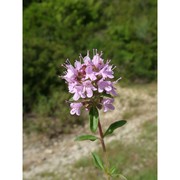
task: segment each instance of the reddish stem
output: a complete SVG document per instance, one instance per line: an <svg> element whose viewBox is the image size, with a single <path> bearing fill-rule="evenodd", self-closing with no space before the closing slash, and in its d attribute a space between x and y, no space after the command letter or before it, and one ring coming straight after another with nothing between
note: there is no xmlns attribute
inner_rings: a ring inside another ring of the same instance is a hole
<svg viewBox="0 0 180 180"><path fill-rule="evenodd" d="M102 126L101 128L100 118L98 121L98 125L100 137L101 142L102 146L104 152L106 152L106 149L103 137Z"/></svg>
<svg viewBox="0 0 180 180"><path fill-rule="evenodd" d="M100 137L101 145L102 143L102 148L104 153L105 159L105 161L107 168L109 167L109 163L106 151L106 147L104 141L104 139L102 129L100 121L100 119L98 119L98 125ZM109 174L105 174L107 175L107 180L110 180L110 178Z"/></svg>

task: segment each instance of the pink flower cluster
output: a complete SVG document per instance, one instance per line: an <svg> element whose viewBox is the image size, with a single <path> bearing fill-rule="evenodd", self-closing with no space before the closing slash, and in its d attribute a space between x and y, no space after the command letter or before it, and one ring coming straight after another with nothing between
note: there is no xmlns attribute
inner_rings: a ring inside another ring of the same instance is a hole
<svg viewBox="0 0 180 180"><path fill-rule="evenodd" d="M92 60L90 59L89 54L89 50L86 57L82 58L81 56L80 61L75 60L74 66L67 60L65 64L62 65L67 69L67 70L62 78L65 79L68 85L69 92L73 94L72 100L70 105L71 109L70 113L73 115L74 114L80 115L80 111L83 106L87 110L94 106L98 107L99 109L103 108L105 112L109 110L114 110L114 106L111 104L115 101L114 100L111 95L117 95L116 90L114 86L115 81L114 83L112 80L114 78L113 73L114 66L110 65L108 59L105 63L103 59L102 58L102 51L101 54L95 53Z"/></svg>

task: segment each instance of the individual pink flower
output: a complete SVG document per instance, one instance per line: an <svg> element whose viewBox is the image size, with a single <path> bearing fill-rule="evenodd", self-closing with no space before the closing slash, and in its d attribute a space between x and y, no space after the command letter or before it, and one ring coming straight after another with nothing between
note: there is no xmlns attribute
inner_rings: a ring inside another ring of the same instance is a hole
<svg viewBox="0 0 180 180"><path fill-rule="evenodd" d="M79 116L80 114L81 107L84 105L81 103L71 103L70 105L71 109L70 114L74 115L75 114Z"/></svg>
<svg viewBox="0 0 180 180"><path fill-rule="evenodd" d="M109 92L112 90L112 82L110 81L106 81L102 79L97 82L98 88L98 92L101 93L104 91Z"/></svg>
<svg viewBox="0 0 180 180"><path fill-rule="evenodd" d="M96 68L101 69L102 68L104 64L103 59L99 56L101 55L98 54L94 55L94 56L92 60L92 61Z"/></svg>
<svg viewBox="0 0 180 180"><path fill-rule="evenodd" d="M79 71L82 67L82 66L81 62L80 62L76 60L74 64L76 70Z"/></svg>
<svg viewBox="0 0 180 180"><path fill-rule="evenodd" d="M112 94L113 96L117 96L116 88L112 85L112 89L110 91L106 91L107 94ZM113 84L114 84L114 83L113 82Z"/></svg>
<svg viewBox="0 0 180 180"><path fill-rule="evenodd" d="M85 65L92 65L92 61L89 56L89 50L87 53L87 57L86 55L83 59Z"/></svg>
<svg viewBox="0 0 180 180"><path fill-rule="evenodd" d="M87 97L90 98L93 96L93 91L97 90L97 88L96 88L92 85L90 80L86 80L88 81L83 82L83 84L84 88L83 86L84 90L82 91L86 92Z"/></svg>
<svg viewBox="0 0 180 180"><path fill-rule="evenodd" d="M93 70L93 67L91 66L87 66L85 71L86 73L86 79L89 79L93 81L97 79L96 74Z"/></svg>
<svg viewBox="0 0 180 180"><path fill-rule="evenodd" d="M110 79L114 78L113 74L114 72L112 70L112 65L111 67L108 63L104 66L103 67L97 74L97 75L101 75L103 79L110 78Z"/></svg>
<svg viewBox="0 0 180 180"><path fill-rule="evenodd" d="M81 85L77 85L76 87L75 85L72 91L72 93L74 93L73 99L76 101L80 99L78 98L85 98L86 96L85 95L85 91L82 89L85 88Z"/></svg>
<svg viewBox="0 0 180 180"><path fill-rule="evenodd" d="M102 101L102 105L103 105L104 112L107 112L109 110L114 110L115 109L113 105L111 104L115 101L114 100L113 98L109 98L105 99L105 97Z"/></svg>
<svg viewBox="0 0 180 180"><path fill-rule="evenodd" d="M71 65L66 65L67 71L65 76L63 76L66 81L70 83L71 81L72 83L74 79L77 75L77 70Z"/></svg>

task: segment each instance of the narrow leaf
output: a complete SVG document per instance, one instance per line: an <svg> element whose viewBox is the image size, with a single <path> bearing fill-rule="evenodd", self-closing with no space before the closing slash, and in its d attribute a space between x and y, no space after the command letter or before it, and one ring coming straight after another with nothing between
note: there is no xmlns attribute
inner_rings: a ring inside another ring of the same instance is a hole
<svg viewBox="0 0 180 180"><path fill-rule="evenodd" d="M99 115L98 110L96 107L92 107L89 112L90 126L90 128L92 132L96 132L98 125L98 119Z"/></svg>
<svg viewBox="0 0 180 180"><path fill-rule="evenodd" d="M72 97L68 100L70 101L74 101L73 97Z"/></svg>
<svg viewBox="0 0 180 180"><path fill-rule="evenodd" d="M98 137L91 135L81 135L83 136L79 136L75 138L75 141L81 141L85 140L96 141L94 140L98 139Z"/></svg>
<svg viewBox="0 0 180 180"><path fill-rule="evenodd" d="M111 124L104 134L104 137L108 135L113 133L114 130L124 125L125 123L126 125L126 121L124 120L119 120L121 121L117 121Z"/></svg>
<svg viewBox="0 0 180 180"><path fill-rule="evenodd" d="M102 161L99 156L95 153L92 153L93 158L96 166L101 169L104 170L104 166Z"/></svg>
<svg viewBox="0 0 180 180"><path fill-rule="evenodd" d="M113 167L110 169L110 173L111 175L115 173L116 169L117 168Z"/></svg>
<svg viewBox="0 0 180 180"><path fill-rule="evenodd" d="M127 178L121 174L113 174L112 177L118 177L119 180L127 180Z"/></svg>

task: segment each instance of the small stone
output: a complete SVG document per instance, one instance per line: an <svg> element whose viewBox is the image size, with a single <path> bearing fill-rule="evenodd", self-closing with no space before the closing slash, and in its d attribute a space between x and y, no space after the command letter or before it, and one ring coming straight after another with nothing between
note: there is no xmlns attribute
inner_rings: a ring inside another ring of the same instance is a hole
<svg viewBox="0 0 180 180"><path fill-rule="evenodd" d="M53 151L50 149L46 149L45 152L47 154L52 154Z"/></svg>

